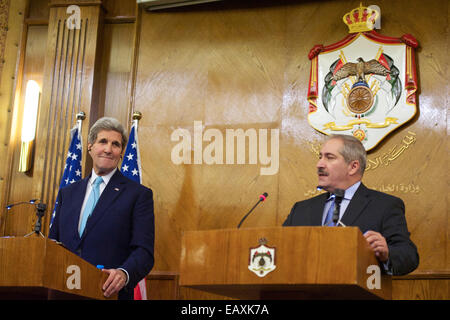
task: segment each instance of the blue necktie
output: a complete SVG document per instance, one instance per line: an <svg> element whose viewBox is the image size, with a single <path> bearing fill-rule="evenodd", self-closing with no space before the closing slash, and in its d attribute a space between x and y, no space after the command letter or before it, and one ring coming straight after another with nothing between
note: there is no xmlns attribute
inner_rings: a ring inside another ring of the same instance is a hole
<svg viewBox="0 0 450 320"><path fill-rule="evenodd" d="M100 185L103 181L102 177L97 177L93 184L93 186L90 194L86 203L85 210L84 208L82 219L80 225L79 233L80 237L82 236L88 219L91 214L93 211L98 201L100 193Z"/></svg>
<svg viewBox="0 0 450 320"><path fill-rule="evenodd" d="M335 204L335 198L333 194L332 196L332 202L330 207L327 213L326 220L325 218L324 226L335 226L334 222L333 221L333 215Z"/></svg>

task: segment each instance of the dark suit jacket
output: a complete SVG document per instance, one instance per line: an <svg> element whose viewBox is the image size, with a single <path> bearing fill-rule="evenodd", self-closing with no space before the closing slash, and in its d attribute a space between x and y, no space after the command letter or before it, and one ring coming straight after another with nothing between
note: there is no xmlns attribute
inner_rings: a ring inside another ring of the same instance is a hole
<svg viewBox="0 0 450 320"><path fill-rule="evenodd" d="M419 263L419 258L416 246L410 239L405 216L405 208L402 200L393 196L367 188L361 183L348 206L342 217L341 222L347 226L357 226L364 233L369 230L375 231L381 233L386 239L389 249L389 259L392 269L393 275L401 275L409 273L416 269ZM322 222L323 211L328 194L322 194L313 198L295 203L289 215L282 226L320 226Z"/></svg>
<svg viewBox="0 0 450 320"><path fill-rule="evenodd" d="M129 284L119 292L119 299L133 299L134 288L140 280L146 276L152 268L154 263L154 228L153 195L151 190L125 177L117 169L102 193L94 210L88 220L81 239L78 232L79 217L85 194L89 177L74 183L60 190L58 197L55 217L49 234L49 238L62 242L65 247L93 265L103 264L105 269L116 268L123 268L129 273Z"/></svg>

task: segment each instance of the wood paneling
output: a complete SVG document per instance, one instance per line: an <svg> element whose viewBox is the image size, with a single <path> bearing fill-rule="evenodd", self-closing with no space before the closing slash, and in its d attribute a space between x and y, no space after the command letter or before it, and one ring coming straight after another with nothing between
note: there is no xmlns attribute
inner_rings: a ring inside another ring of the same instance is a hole
<svg viewBox="0 0 450 320"><path fill-rule="evenodd" d="M179 276L177 273L169 272L162 272L154 271L149 274L146 278L147 292L147 296L149 300L175 300L179 299L179 291L178 282Z"/></svg>
<svg viewBox="0 0 450 320"><path fill-rule="evenodd" d="M17 147L12 150L12 161L10 174L9 192L8 203L15 203L25 201L39 197L34 196L30 187L33 185L33 177L32 172L26 174L18 172L18 168L20 155L20 133L22 129L22 122L24 107L25 91L28 80L35 80L41 89L43 84L43 73L45 56L46 52L47 26L29 26L27 32L28 36L25 48L25 54L23 68L23 74L20 80L20 86L15 113L16 124L14 124L17 134L11 137L11 143ZM31 232L35 219L35 215L34 206L26 205L13 207L5 218L5 235L24 235Z"/></svg>
<svg viewBox="0 0 450 320"><path fill-rule="evenodd" d="M28 19L39 20L48 20L50 11L49 10L49 0L31 0L33 1L28 1L29 5L27 17Z"/></svg>
<svg viewBox="0 0 450 320"><path fill-rule="evenodd" d="M4 235L5 229L6 210L2 209L9 203L9 197L11 177L12 172L16 170L12 164L15 147L15 140L17 137L17 131L15 126L17 122L20 90L16 90L16 86L20 86L21 77L17 70L22 70L23 60L19 58L24 49L24 43L22 40L22 36L24 13L26 6L26 0L6 2L1 9L5 11L1 15L3 27L7 29L7 32L3 29L0 46L2 46L2 56L0 62L2 65L1 69L0 88L0 163L3 163L0 167L0 209L0 235Z"/></svg>
<svg viewBox="0 0 450 320"><path fill-rule="evenodd" d="M418 300L450 300L450 273L447 271L443 272L435 271L431 273L424 273L416 272L415 274L402 277L394 277L392 293L394 299L403 300L407 299Z"/></svg>
<svg viewBox="0 0 450 320"><path fill-rule="evenodd" d="M119 1L115 0L102 0L102 4L106 11L105 15L105 19L117 18L122 17L135 17L136 12L137 0L123 0Z"/></svg>
<svg viewBox="0 0 450 320"><path fill-rule="evenodd" d="M104 116L112 116L118 119L127 119L130 111L129 110L131 90L130 75L131 77L132 67L134 37L130 36L134 33L134 24L105 24L103 32L103 44L101 64L101 77L99 105L104 106L105 111ZM125 126L127 122L122 120Z"/></svg>

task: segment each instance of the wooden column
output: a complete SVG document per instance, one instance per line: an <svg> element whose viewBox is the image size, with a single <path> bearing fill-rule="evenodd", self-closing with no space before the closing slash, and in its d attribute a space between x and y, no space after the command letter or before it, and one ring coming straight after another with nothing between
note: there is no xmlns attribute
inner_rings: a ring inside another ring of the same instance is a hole
<svg viewBox="0 0 450 320"><path fill-rule="evenodd" d="M87 133L90 124L103 114L103 110L98 109L98 73L101 44L99 34L103 28L103 10L101 1L66 1L50 1L50 14L48 32L46 59L37 133L33 194L49 206L44 224L44 233L48 233L49 218L55 201L70 139L69 133L76 120L76 114L81 111L85 112L87 116L83 124L83 141L86 141ZM79 26L68 25L67 20L77 19L75 15L79 15ZM86 152L82 158L84 172L90 171L90 165L86 165ZM75 10L67 12L70 5L76 5Z"/></svg>
<svg viewBox="0 0 450 320"><path fill-rule="evenodd" d="M15 104L18 104L18 98L15 96L16 86L20 86L17 80L17 69L24 63L19 58L22 46L23 25L26 7L26 0L6 2L0 9L0 44L1 48L0 55L0 135L0 175L0 209L0 236L4 236L7 211L3 209L8 204L9 190L11 183L11 176L14 140L16 139L14 132L14 119L17 117Z"/></svg>

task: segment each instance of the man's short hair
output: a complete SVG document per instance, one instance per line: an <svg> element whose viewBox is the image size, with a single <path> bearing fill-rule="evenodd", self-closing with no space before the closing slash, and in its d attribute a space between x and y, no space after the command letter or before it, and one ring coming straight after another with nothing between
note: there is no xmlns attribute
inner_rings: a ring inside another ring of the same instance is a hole
<svg viewBox="0 0 450 320"><path fill-rule="evenodd" d="M358 161L360 165L360 172L361 176L363 175L366 167L367 155L366 151L360 140L359 140L353 136L349 135L336 134L330 136L325 140L328 141L334 139L339 139L343 142L343 146L339 152L343 157L347 164L354 160Z"/></svg>
<svg viewBox="0 0 450 320"><path fill-rule="evenodd" d="M98 133L103 130L108 131L115 131L121 134L122 140L122 150L124 150L126 146L127 142L127 134L121 123L117 119L110 117L103 117L98 119L90 129L88 136L88 144L94 144L97 138Z"/></svg>

